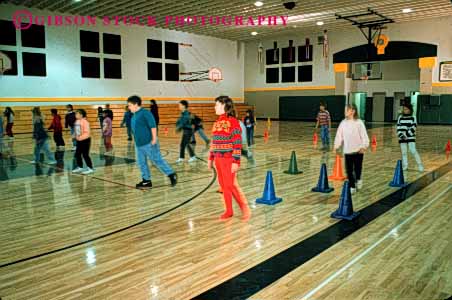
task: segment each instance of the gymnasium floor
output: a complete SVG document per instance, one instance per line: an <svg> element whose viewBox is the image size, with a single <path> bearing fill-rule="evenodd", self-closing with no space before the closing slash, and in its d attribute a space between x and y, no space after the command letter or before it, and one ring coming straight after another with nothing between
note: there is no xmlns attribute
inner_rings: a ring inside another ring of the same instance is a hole
<svg viewBox="0 0 452 300"><path fill-rule="evenodd" d="M412 157L405 178L410 184L404 189L389 187L400 152L393 127L389 124L369 124L368 134L377 136L377 150L366 152L363 171L364 189L353 196L354 209L363 213L355 222L340 221L330 218L330 214L337 208L342 182L329 181L336 190L328 195L310 192L317 182L321 163L326 162L330 173L335 159L335 153L321 151L312 145L312 123L290 122L272 122L268 143L262 138L265 122L260 121L257 128L253 159L243 158L239 181L253 212L249 222L241 221L238 206L234 207L236 214L231 220L222 223L218 218L223 209L214 171L208 171L204 159L191 164L177 165L179 138L170 130L170 137L160 136L162 152L178 173L180 183L174 188L169 185L169 180L154 168L152 169L154 189L145 191L137 190L133 187L141 178L134 161L134 148L127 140L123 129L115 129L113 140L115 151L114 157L103 156L97 132L92 150L96 170L92 176L71 175L73 152L58 153L58 167L29 165L33 146L30 135L18 135L14 141L6 141L14 155L0 161L0 299L195 299L199 300L226 299L280 300L286 299L445 299L452 296L452 211L452 164L445 159L444 148L447 140L452 138L452 127L422 126L418 128L418 148L426 168L424 174L417 171ZM274 206L256 205L254 200L262 195L267 170L272 170L277 195L284 201ZM297 154L298 166L305 173L297 175L285 175L293 149ZM198 136L197 155L203 159L208 156Z"/></svg>

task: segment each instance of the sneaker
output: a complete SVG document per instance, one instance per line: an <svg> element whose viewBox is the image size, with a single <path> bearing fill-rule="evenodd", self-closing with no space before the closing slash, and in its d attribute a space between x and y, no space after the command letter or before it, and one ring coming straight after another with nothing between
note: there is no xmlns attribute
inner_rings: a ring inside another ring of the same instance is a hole
<svg viewBox="0 0 452 300"><path fill-rule="evenodd" d="M191 157L188 161L189 163L194 162L198 159L196 158L198 157L195 156Z"/></svg>
<svg viewBox="0 0 452 300"><path fill-rule="evenodd" d="M81 173L85 170L79 167L75 168L77 169L72 170L72 173L77 174Z"/></svg>
<svg viewBox="0 0 452 300"><path fill-rule="evenodd" d="M171 186L175 186L177 183L177 175L178 174L174 173L169 175L168 176L171 182Z"/></svg>
<svg viewBox="0 0 452 300"><path fill-rule="evenodd" d="M179 158L176 162L177 163L183 163L184 161L184 159L183 158Z"/></svg>
<svg viewBox="0 0 452 300"><path fill-rule="evenodd" d="M356 188L350 188L350 190L351 194L355 194L356 192Z"/></svg>
<svg viewBox="0 0 452 300"><path fill-rule="evenodd" d="M55 160L50 160L52 161L48 161L47 164L52 165L57 164L57 161Z"/></svg>
<svg viewBox="0 0 452 300"><path fill-rule="evenodd" d="M152 184L151 180L145 180L143 179L140 183L136 184L136 188L140 189L151 188L152 188Z"/></svg>
<svg viewBox="0 0 452 300"><path fill-rule="evenodd" d="M88 175L94 173L94 170L90 168L87 168L86 170L81 173L84 175Z"/></svg>
<svg viewBox="0 0 452 300"><path fill-rule="evenodd" d="M30 162L32 164L36 164L39 163L34 160Z"/></svg>
<svg viewBox="0 0 452 300"><path fill-rule="evenodd" d="M362 180L358 180L357 183L357 189L360 190L362 189L363 185L363 184Z"/></svg>

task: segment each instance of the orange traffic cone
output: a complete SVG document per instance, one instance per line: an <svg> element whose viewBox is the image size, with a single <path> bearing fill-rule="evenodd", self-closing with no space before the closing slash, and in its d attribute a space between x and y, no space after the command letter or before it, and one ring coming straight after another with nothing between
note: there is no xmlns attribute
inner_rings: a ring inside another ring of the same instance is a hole
<svg viewBox="0 0 452 300"><path fill-rule="evenodd" d="M332 180L345 180L347 177L343 175L342 160L340 155L336 155L336 160L333 169L333 175L329 176L328 178Z"/></svg>
<svg viewBox="0 0 452 300"><path fill-rule="evenodd" d="M269 138L269 134L268 129L265 129L264 134L264 142L267 143Z"/></svg>
<svg viewBox="0 0 452 300"><path fill-rule="evenodd" d="M313 144L316 145L317 145L318 141L318 137L317 133L314 133L313 138Z"/></svg>
<svg viewBox="0 0 452 300"><path fill-rule="evenodd" d="M168 136L168 129L166 126L164 129L164 135L167 136Z"/></svg>
<svg viewBox="0 0 452 300"><path fill-rule="evenodd" d="M449 159L450 154L451 150L451 142L449 139L448 142L447 142L445 150L446 154L446 158Z"/></svg>
<svg viewBox="0 0 452 300"><path fill-rule="evenodd" d="M371 146L374 148L375 147L376 149L377 145L376 135L373 135L372 138Z"/></svg>

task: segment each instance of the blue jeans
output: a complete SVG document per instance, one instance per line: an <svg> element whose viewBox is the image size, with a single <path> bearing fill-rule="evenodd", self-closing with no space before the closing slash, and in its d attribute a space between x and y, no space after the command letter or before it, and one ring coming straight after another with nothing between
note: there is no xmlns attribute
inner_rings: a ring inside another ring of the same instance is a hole
<svg viewBox="0 0 452 300"><path fill-rule="evenodd" d="M55 161L54 155L53 154L50 150L48 139L47 139L39 141L36 142L34 152L35 162L39 162L40 160L40 154L41 150L43 150L49 161Z"/></svg>
<svg viewBox="0 0 452 300"><path fill-rule="evenodd" d="M154 165L163 173L168 176L175 173L168 163L162 158L160 150L159 143L154 144L156 145L149 144L142 146L136 146L137 163L142 175L143 180L151 180L151 174L147 162L148 157Z"/></svg>
<svg viewBox="0 0 452 300"><path fill-rule="evenodd" d="M249 147L254 144L254 126L250 126L252 127L246 127L247 142Z"/></svg>
<svg viewBox="0 0 452 300"><path fill-rule="evenodd" d="M74 138L73 137L75 132L75 128L73 127L69 127L70 129L70 135L71 133L73 147L76 147L77 143L76 139Z"/></svg>
<svg viewBox="0 0 452 300"><path fill-rule="evenodd" d="M329 146L330 142L329 130L329 126L327 125L321 125L320 132L322 143L323 146Z"/></svg>

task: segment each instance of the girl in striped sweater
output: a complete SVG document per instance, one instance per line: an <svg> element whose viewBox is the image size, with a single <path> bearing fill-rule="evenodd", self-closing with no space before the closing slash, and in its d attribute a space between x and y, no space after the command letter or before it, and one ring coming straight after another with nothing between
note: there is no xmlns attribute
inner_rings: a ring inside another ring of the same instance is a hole
<svg viewBox="0 0 452 300"><path fill-rule="evenodd" d="M414 157L418 165L418 170L421 172L425 171L419 154L416 149L416 130L417 124L416 117L412 115L413 109L411 103L408 103L403 106L402 114L399 117L397 123L397 133L402 154L402 161L403 169L407 171L408 165L408 157L407 153L409 148L411 153Z"/></svg>
<svg viewBox="0 0 452 300"><path fill-rule="evenodd" d="M241 128L239 122L235 117L235 113L232 100L227 96L221 96L216 98L215 111L219 117L213 126L211 144L208 165L210 170L214 161L218 176L218 180L223 192L225 211L219 219L224 220L233 216L232 203L232 197L234 197L242 211L242 220L248 220L250 216L250 211L245 197L241 191L237 181L236 175L240 166L241 148L242 147Z"/></svg>

